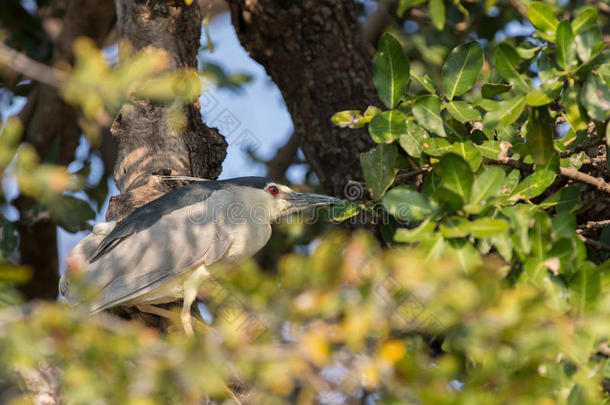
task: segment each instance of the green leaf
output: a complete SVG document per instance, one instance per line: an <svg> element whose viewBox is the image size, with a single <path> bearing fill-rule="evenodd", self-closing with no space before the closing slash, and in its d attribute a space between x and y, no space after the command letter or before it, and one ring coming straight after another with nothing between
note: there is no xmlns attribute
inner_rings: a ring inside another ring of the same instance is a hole
<svg viewBox="0 0 610 405"><path fill-rule="evenodd" d="M417 158L421 157L421 154L424 149L424 144L428 139L428 135L424 128L423 128L414 122L408 120L406 133L400 135L399 140L400 145L409 155Z"/></svg>
<svg viewBox="0 0 610 405"><path fill-rule="evenodd" d="M441 136L446 136L442 118L440 114L441 110L441 101L437 96L431 95L425 95L418 98L413 104L412 108L413 114L420 125L427 129L428 131L433 132Z"/></svg>
<svg viewBox="0 0 610 405"><path fill-rule="evenodd" d="M472 188L472 196L469 202L468 212L477 213L484 207L484 203L489 199L500 195L503 187L506 175L503 169L499 167L489 166L485 166L482 172L475 177Z"/></svg>
<svg viewBox="0 0 610 405"><path fill-rule="evenodd" d="M467 103L463 101L453 101L446 104L447 111L457 120L462 123L481 120L481 114L471 106Z"/></svg>
<svg viewBox="0 0 610 405"><path fill-rule="evenodd" d="M437 211L437 207L424 195L404 186L399 186L390 190L382 200L384 208L392 215L399 220L404 221L415 221L430 217Z"/></svg>
<svg viewBox="0 0 610 405"><path fill-rule="evenodd" d="M573 186L569 186L554 193L538 205L542 208L545 209L555 206L558 214L565 213L570 213L576 210L580 204L580 193L577 187Z"/></svg>
<svg viewBox="0 0 610 405"><path fill-rule="evenodd" d="M428 4L430 16L435 27L439 30L443 30L445 23L445 7L444 0L429 0L429 4Z"/></svg>
<svg viewBox="0 0 610 405"><path fill-rule="evenodd" d="M561 102L564 106L565 110L565 116L571 128L578 131L586 130L588 126L588 120L586 117L586 111L583 110L578 101L578 95L580 91L579 85L572 79L568 82L568 87L564 89L561 100Z"/></svg>
<svg viewBox="0 0 610 405"><path fill-rule="evenodd" d="M519 54L521 58L529 60L535 57L542 48L542 46L539 46L529 41L524 41L518 45L516 49Z"/></svg>
<svg viewBox="0 0 610 405"><path fill-rule="evenodd" d="M398 157L398 151L395 144L381 144L369 151L360 155L360 160L366 184L371 188L374 200L379 200L388 188L392 185L396 171L396 161Z"/></svg>
<svg viewBox="0 0 610 405"><path fill-rule="evenodd" d="M540 1L532 1L527 8L527 15L532 24L539 30L545 34L550 35L552 40L559 23L551 6Z"/></svg>
<svg viewBox="0 0 610 405"><path fill-rule="evenodd" d="M447 98L451 101L456 96L460 96L473 87L482 68L483 64L483 50L478 42L471 42L469 43L460 45L452 50L445 61L442 71L442 88Z"/></svg>
<svg viewBox="0 0 610 405"><path fill-rule="evenodd" d="M428 93L432 94L436 94L437 92L436 86L432 80L427 74L423 76L423 78L420 77L413 72L411 72L411 77L413 77Z"/></svg>
<svg viewBox="0 0 610 405"><path fill-rule="evenodd" d="M90 224L86 222L95 219L95 213L87 201L68 195L61 195L58 201L55 201L49 204L50 215L54 222L67 231L72 233L84 230L88 230L92 228Z"/></svg>
<svg viewBox="0 0 610 405"><path fill-rule="evenodd" d="M576 217L570 213L566 212L556 215L551 218L551 222L553 231L557 239L566 238L572 238L574 235L576 227Z"/></svg>
<svg viewBox="0 0 610 405"><path fill-rule="evenodd" d="M403 97L405 94L405 88L410 76L410 67L408 59L399 41L393 37L390 33L384 33L379 40L378 45L378 50L373 60L373 81L378 92L380 98L389 109L393 109Z"/></svg>
<svg viewBox="0 0 610 405"><path fill-rule="evenodd" d="M341 222L354 216L358 214L362 209L362 203L358 202L353 202L345 201L341 204L334 205L329 208L331 220L335 222Z"/></svg>
<svg viewBox="0 0 610 405"><path fill-rule="evenodd" d="M516 201L522 199L529 199L537 196L546 190L547 187L555 180L556 174L554 171L548 170L537 170L518 184L511 194L509 201Z"/></svg>
<svg viewBox="0 0 610 405"><path fill-rule="evenodd" d="M436 222L430 221L429 217L428 219L424 220L420 225L413 229L399 228L396 232L394 236L394 241L401 243L418 242L424 239L432 233L433 233L436 227Z"/></svg>
<svg viewBox="0 0 610 405"><path fill-rule="evenodd" d="M504 219L484 217L485 218L479 218L470 223L469 228L470 233L474 236L479 238L492 236L498 234L502 233L507 231L509 227L509 223Z"/></svg>
<svg viewBox="0 0 610 405"><path fill-rule="evenodd" d="M342 128L347 127L354 129L364 126L366 122L361 115L359 110L346 110L335 113L331 118L331 122L336 125Z"/></svg>
<svg viewBox="0 0 610 405"><path fill-rule="evenodd" d="M441 180L441 186L461 197L462 202L469 202L474 178L470 165L460 156L453 153L447 153L441 157L439 164Z"/></svg>
<svg viewBox="0 0 610 405"><path fill-rule="evenodd" d="M593 308L596 304L601 293L601 277L597 267L592 262L584 262L570 280L569 284L570 298L573 309L578 313L582 313Z"/></svg>
<svg viewBox="0 0 610 405"><path fill-rule="evenodd" d="M401 135L407 133L406 115L399 111L395 110L390 110L374 116L369 125L369 132L373 140L377 143L389 143L393 141Z"/></svg>
<svg viewBox="0 0 610 405"><path fill-rule="evenodd" d="M522 92L528 92L530 89L529 79L525 79L518 71L518 67L522 60L516 50L510 45L506 43L501 43L498 47L494 56L494 62L499 74L508 81L518 90Z"/></svg>
<svg viewBox="0 0 610 405"><path fill-rule="evenodd" d="M480 145L474 144L475 148L479 151L482 156L492 159L497 159L500 154L502 150L501 146L499 141L486 141Z"/></svg>
<svg viewBox="0 0 610 405"><path fill-rule="evenodd" d="M610 118L610 86L595 73L590 73L583 87L580 92L580 101L585 108L590 118L599 121L604 121Z"/></svg>
<svg viewBox="0 0 610 405"><path fill-rule="evenodd" d="M485 98L492 99L496 96L503 93L510 91L512 89L512 85L508 84L487 83L482 86L482 96Z"/></svg>
<svg viewBox="0 0 610 405"><path fill-rule="evenodd" d="M590 6L583 9L574 19L571 24L573 33L577 34L597 24L597 20L598 16L595 8Z"/></svg>
<svg viewBox="0 0 610 405"><path fill-rule="evenodd" d="M567 21L562 21L557 28L556 38L556 61L559 67L567 71L569 68L577 63L576 54L576 49L573 32L570 23Z"/></svg>
<svg viewBox="0 0 610 405"><path fill-rule="evenodd" d="M427 155L432 156L438 157L443 155L451 150L452 146L446 139L440 138L429 138L423 143L424 151Z"/></svg>
<svg viewBox="0 0 610 405"><path fill-rule="evenodd" d="M495 129L508 126L518 119L525 107L526 103L526 96L520 96L498 103L497 109L489 111L485 116L483 122L485 128Z"/></svg>
<svg viewBox="0 0 610 405"><path fill-rule="evenodd" d="M605 46L599 27L595 25L576 34L575 38L576 50L580 59L585 63L593 59Z"/></svg>
<svg viewBox="0 0 610 405"><path fill-rule="evenodd" d="M466 141L468 142L455 142L451 147L450 151L462 157L471 167L473 172L476 172L482 163L482 159L481 155L472 142Z"/></svg>
<svg viewBox="0 0 610 405"><path fill-rule="evenodd" d="M470 222L464 218L455 216L453 216L444 219L442 223L439 227L439 230L445 238L464 238L470 233L468 229Z"/></svg>
<svg viewBox="0 0 610 405"><path fill-rule="evenodd" d="M541 260L546 258L546 252L550 247L550 230L551 224L547 213L543 211L538 211L533 214L533 223L529 228L529 237L531 245L531 251L535 258Z"/></svg>
<svg viewBox="0 0 610 405"><path fill-rule="evenodd" d="M553 121L550 116L547 108L542 107L540 108L531 108L528 120L525 125L525 131L526 143L533 158L537 165L543 165L549 162L555 153L553 146L553 131L554 133Z"/></svg>
<svg viewBox="0 0 610 405"><path fill-rule="evenodd" d="M559 95L561 89L564 83L557 81L545 83L533 90L532 90L527 94L526 99L527 104L531 106L537 107L546 105L554 101Z"/></svg>

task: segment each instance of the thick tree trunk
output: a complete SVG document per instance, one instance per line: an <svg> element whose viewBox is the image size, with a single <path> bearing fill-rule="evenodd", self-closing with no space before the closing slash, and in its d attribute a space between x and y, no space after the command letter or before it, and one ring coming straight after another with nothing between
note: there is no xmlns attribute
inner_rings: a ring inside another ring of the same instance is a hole
<svg viewBox="0 0 610 405"><path fill-rule="evenodd" d="M155 180L154 174L181 175L209 178L215 178L220 174L222 162L226 154L226 142L216 129L210 128L203 124L198 101L184 106L186 125L180 134L173 133L167 107L147 100L136 100L123 106L112 126L112 134L118 146L118 156L113 177L121 194L112 198L106 217L109 221L123 218L134 209L154 199L168 191L167 186ZM183 0L171 0L146 2L134 0L116 0L119 36L130 41L136 51L149 46L166 50L171 57L170 69L197 68L196 54L199 48L201 31L201 13L196 2L187 7Z"/></svg>
<svg viewBox="0 0 610 405"><path fill-rule="evenodd" d="M224 138L216 129L207 127L203 122L198 101L187 105L183 109L186 121L183 131L177 134L170 124L171 115L168 107L148 100L134 100L122 107L113 124L111 130L118 147L118 155L114 173L114 179L121 194L112 198L106 216L107 220L120 220L137 208L169 191L168 185L158 181L154 175L182 175L214 179L220 174L222 162L226 155L227 144ZM183 0L146 1L130 0L116 0L119 36L130 41L135 51L150 46L166 50L171 57L170 69L197 68L196 56L200 45L202 18L197 2L187 6ZM130 308L126 310L130 318L140 319L150 326L164 328L159 318Z"/></svg>
<svg viewBox="0 0 610 405"><path fill-rule="evenodd" d="M341 197L348 180L363 180L358 156L372 147L373 143L365 129L352 130L335 127L329 119L336 112L348 109L364 109L369 105L378 105L379 101L372 80L371 58L365 50L358 21L354 0L306 0L298 3L280 0L229 0L233 23L241 42L255 60L261 63L280 89L292 118L296 134L300 137L303 152L327 191Z"/></svg>
<svg viewBox="0 0 610 405"><path fill-rule="evenodd" d="M55 139L59 139L59 151L58 164L68 165L74 158L74 153L81 132L78 125L78 112L62 100L57 89L40 84L32 91L28 105L20 116L24 122L25 132L24 140L32 144L41 158L46 158ZM26 298L56 299L58 292L58 261L56 237L56 224L47 218L35 218L29 214L36 201L22 196L14 203L21 213L21 219L18 225L20 236L20 253L22 263L33 267L34 275L30 282L24 285L20 289ZM62 31L54 45L53 62L72 63L74 58L72 47L74 40L81 36L91 37L99 47L114 23L114 8L111 2L92 0L70 0L67 5Z"/></svg>

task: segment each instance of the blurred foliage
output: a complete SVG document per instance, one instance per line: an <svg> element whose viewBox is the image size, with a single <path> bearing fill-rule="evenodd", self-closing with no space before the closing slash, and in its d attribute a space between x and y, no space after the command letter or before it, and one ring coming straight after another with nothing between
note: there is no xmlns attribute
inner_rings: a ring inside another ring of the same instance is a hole
<svg viewBox="0 0 610 405"><path fill-rule="evenodd" d="M106 403L199 403L208 397L230 401L237 386L248 391L248 403L349 403L366 399L379 403L602 403L601 381L609 375L608 360L603 353L610 326L605 320L610 316L610 296L606 287L596 305L584 310L570 306L570 299L529 283L510 284L505 277L510 268L496 255L477 259L465 271L462 256L457 249L438 260L427 258L429 252L423 248L381 249L366 231L349 236L339 231L327 234L310 255L288 254L280 260L277 277L272 278L251 261L234 270L218 269L200 290L215 320L193 340L186 340L180 331L164 334L106 315L91 317L55 303L4 307L0 313L0 385L5 387L2 403L14 404L28 402L27 397L5 388L19 383L26 371L49 364L61 370L61 392L66 403L87 404L103 398Z"/></svg>
<svg viewBox="0 0 610 405"><path fill-rule="evenodd" d="M234 269L217 269L201 288L200 297L211 315L209 325L200 324L196 338L186 339L177 324L164 333L105 314L89 316L57 303L23 303L13 287L30 277L30 270L14 265L18 236L16 223L0 217L0 403L31 403L42 379L56 384L65 404L115 403L132 404L230 402L236 398L249 403L440 403L607 404L610 379L608 337L610 333L610 263L606 252L582 242L585 223L607 218L607 211L591 209L608 202L602 191L565 177L561 169L607 168L605 145L609 133L610 55L607 49L610 10L601 2L399 0L393 24L381 38L373 62L374 82L385 108L339 111L331 120L340 127L368 129L377 146L360 158L366 182L347 197L371 195L373 201L356 198L328 215L339 222L372 219L379 225L382 242L366 231L316 233L321 229L299 221L274 226L273 260L249 261ZM95 149L102 129L125 101L142 96L173 107L179 129L183 104L200 95L199 77L215 80L218 86L233 88L250 80L210 64L202 71L167 72L168 55L155 49L133 52L123 43L121 64L111 63L87 38L75 42L75 66L57 66L67 73L61 94L81 112L80 125ZM87 201L66 192L83 190L100 205L106 196L105 182L87 184L88 166L71 173L48 157L39 157L21 138L23 130L15 117L4 122L0 143L2 179L14 177L21 192L39 202L24 220L51 217L69 232L87 228L94 213ZM51 56L39 42L40 21L29 21L22 32L12 31L8 43L42 61ZM610 245L610 229L607 225L585 237ZM3 83L13 96L28 92L30 82Z"/></svg>

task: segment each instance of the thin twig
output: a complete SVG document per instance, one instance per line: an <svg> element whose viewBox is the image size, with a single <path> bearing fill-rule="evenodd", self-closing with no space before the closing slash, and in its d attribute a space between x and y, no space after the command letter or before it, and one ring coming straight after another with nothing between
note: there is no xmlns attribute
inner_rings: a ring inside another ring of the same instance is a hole
<svg viewBox="0 0 610 405"><path fill-rule="evenodd" d="M3 65L30 78L53 87L59 88L66 78L66 74L63 72L36 61L17 51L9 47L2 43L0 43L0 65Z"/></svg>
<svg viewBox="0 0 610 405"><path fill-rule="evenodd" d="M600 221L589 221L585 224L579 226L580 229L600 229L605 227L610 224L610 220L602 220Z"/></svg>
<svg viewBox="0 0 610 405"><path fill-rule="evenodd" d="M419 168L405 173L398 173L395 177L394 184L400 184L418 175L426 172L430 170L431 169L430 165L426 164Z"/></svg>
<svg viewBox="0 0 610 405"><path fill-rule="evenodd" d="M603 140L603 138L595 137L595 138L586 142L571 150L568 150L560 153L560 157L563 158L568 157L576 153L578 153L592 147L600 145Z"/></svg>
<svg viewBox="0 0 610 405"><path fill-rule="evenodd" d="M560 174L563 176L579 182L591 185L604 192L610 194L610 184L609 184L601 178L595 177L581 172L573 168L560 168ZM503 165L511 167L515 169L531 172L535 171L535 165L512 159L507 158L499 159L491 159L483 157L484 164L491 165Z"/></svg>
<svg viewBox="0 0 610 405"><path fill-rule="evenodd" d="M578 229L577 228L577 233L579 237L584 243L589 245L593 247L598 250L610 252L610 245L607 245L599 241L588 238L583 235L582 234L582 230Z"/></svg>

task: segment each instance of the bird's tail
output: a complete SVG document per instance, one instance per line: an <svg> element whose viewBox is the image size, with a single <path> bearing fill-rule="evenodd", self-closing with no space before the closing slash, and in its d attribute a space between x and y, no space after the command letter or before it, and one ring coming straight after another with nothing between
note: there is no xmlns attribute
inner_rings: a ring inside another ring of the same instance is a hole
<svg viewBox="0 0 610 405"><path fill-rule="evenodd" d="M86 272L90 260L93 256L99 244L112 230L116 224L116 221L98 223L93 227L93 232L81 240L68 254L65 260L67 265L67 269L61 277L59 283L59 289L61 294L69 300L75 295L70 292L70 279L75 273Z"/></svg>

